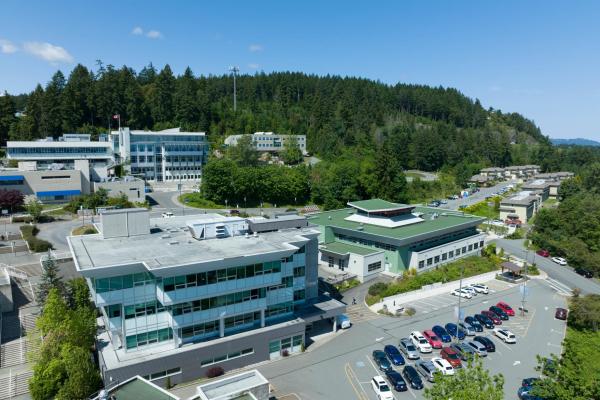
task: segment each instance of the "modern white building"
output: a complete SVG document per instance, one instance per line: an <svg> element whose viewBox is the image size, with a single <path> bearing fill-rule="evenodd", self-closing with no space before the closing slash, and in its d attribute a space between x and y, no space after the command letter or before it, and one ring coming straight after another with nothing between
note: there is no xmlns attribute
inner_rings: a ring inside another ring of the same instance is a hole
<svg viewBox="0 0 600 400"><path fill-rule="evenodd" d="M208 369L216 365L228 370L302 351L306 325L332 321L346 309L344 304L319 294L317 280L318 231L308 227L288 228L293 219L270 220L270 224L214 214L152 219L146 209L109 210L101 214L100 234L67 237L77 271L85 277L91 290L92 298L102 315L98 322L103 329L97 340L103 343L99 350L100 368L105 383L125 380L135 375L147 376L157 384L164 384L167 376L174 384L203 377ZM263 231L252 231L252 223Z"/></svg>
<svg viewBox="0 0 600 400"><path fill-rule="evenodd" d="M257 151L270 152L277 152L282 151L285 147L286 142L290 141L294 141L302 152L303 155L307 154L307 150L306 135L288 135L278 134L271 132L255 132L254 134L250 135L252 139L252 144ZM226 146L236 146L238 142L244 135L231 135L226 138L224 142Z"/></svg>
<svg viewBox="0 0 600 400"><path fill-rule="evenodd" d="M183 132L178 128L156 131L131 130L127 128L123 128L118 131L111 131L111 141L114 152L120 161L130 165L131 174L152 181L179 181L198 180L201 176L203 166L207 160L209 149L208 141L204 132Z"/></svg>

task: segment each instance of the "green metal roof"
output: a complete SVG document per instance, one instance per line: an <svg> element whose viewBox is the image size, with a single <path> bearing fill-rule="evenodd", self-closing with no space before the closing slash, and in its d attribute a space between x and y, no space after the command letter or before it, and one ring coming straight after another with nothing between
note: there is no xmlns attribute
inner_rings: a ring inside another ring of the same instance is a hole
<svg viewBox="0 0 600 400"><path fill-rule="evenodd" d="M408 208L412 207L408 205L395 203L380 199L368 199L370 200L365 200L349 202L348 203L349 206L363 210L367 212L384 211L396 210Z"/></svg>
<svg viewBox="0 0 600 400"><path fill-rule="evenodd" d="M137 400L141 399L148 400L178 400L179 398L164 391L154 385L137 378L135 378L127 382L123 383L122 386L118 386L114 391L110 391L110 394L115 397L116 400Z"/></svg>
<svg viewBox="0 0 600 400"><path fill-rule="evenodd" d="M348 253L352 253L362 255L367 255L377 253L383 250L377 250L370 248L363 247L339 242L331 242L321 246L322 249L335 253L343 255Z"/></svg>
<svg viewBox="0 0 600 400"><path fill-rule="evenodd" d="M416 206L412 213L421 213L423 221L408 225L401 226L393 228L389 227L379 226L344 220L351 214L353 210L349 208L323 212L309 217L309 222L318 225L342 228L364 233L401 240L428 234L440 230L457 227L455 228L474 226L483 222L485 218L475 216L454 211L418 206ZM437 218L431 219L434 213L438 214Z"/></svg>

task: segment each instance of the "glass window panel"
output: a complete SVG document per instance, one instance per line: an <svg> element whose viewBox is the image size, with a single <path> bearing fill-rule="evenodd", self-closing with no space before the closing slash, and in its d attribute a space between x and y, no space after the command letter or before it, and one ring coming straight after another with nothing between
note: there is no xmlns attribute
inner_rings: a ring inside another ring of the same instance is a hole
<svg viewBox="0 0 600 400"><path fill-rule="evenodd" d="M132 288L133 286L133 277L131 274L127 274L122 277L122 285L123 289Z"/></svg>

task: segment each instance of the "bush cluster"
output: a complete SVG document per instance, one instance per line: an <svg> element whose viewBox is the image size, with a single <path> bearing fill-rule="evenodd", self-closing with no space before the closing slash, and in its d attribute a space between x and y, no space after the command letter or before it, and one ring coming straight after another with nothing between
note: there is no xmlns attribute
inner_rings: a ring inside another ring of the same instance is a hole
<svg viewBox="0 0 600 400"><path fill-rule="evenodd" d="M25 225L20 228L23 238L28 244L29 249L34 252L44 252L48 250L54 248L50 242L37 238L36 236L40 230L34 225Z"/></svg>

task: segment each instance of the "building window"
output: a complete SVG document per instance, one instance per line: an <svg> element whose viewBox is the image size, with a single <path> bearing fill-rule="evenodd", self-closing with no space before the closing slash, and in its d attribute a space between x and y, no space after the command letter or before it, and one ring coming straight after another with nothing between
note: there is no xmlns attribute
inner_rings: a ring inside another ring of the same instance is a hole
<svg viewBox="0 0 600 400"><path fill-rule="evenodd" d="M478 247L478 243L474 243L473 246L474 249L477 249Z"/></svg>
<svg viewBox="0 0 600 400"><path fill-rule="evenodd" d="M430 266L433 264L433 258L428 258L427 261L427 265Z"/></svg>
<svg viewBox="0 0 600 400"><path fill-rule="evenodd" d="M130 349L154 343L165 341L172 340L173 334L171 328L166 328L155 331L151 331L135 335L131 335L126 337L126 348Z"/></svg>
<svg viewBox="0 0 600 400"><path fill-rule="evenodd" d="M437 264L437 262L438 264L440 260L440 256L435 256L434 262Z"/></svg>
<svg viewBox="0 0 600 400"><path fill-rule="evenodd" d="M381 268L381 261L379 261L374 263L368 264L368 272L371 272L377 270Z"/></svg>
<svg viewBox="0 0 600 400"><path fill-rule="evenodd" d="M449 251L448 256L449 254L449 258L453 258L454 256L454 251Z"/></svg>
<svg viewBox="0 0 600 400"><path fill-rule="evenodd" d="M177 367L178 368L175 368L164 371L157 372L149 375L141 376L145 379L151 381L168 377L176 375L181 373L181 368Z"/></svg>
<svg viewBox="0 0 600 400"><path fill-rule="evenodd" d="M107 312L108 318L113 318L120 317L121 315L121 304L117 304L115 305L111 305L107 307Z"/></svg>
<svg viewBox="0 0 600 400"><path fill-rule="evenodd" d="M419 270L420 269L425 267L425 262L426 261L423 260L419 261L418 266Z"/></svg>
<svg viewBox="0 0 600 400"><path fill-rule="evenodd" d="M176 316L184 314L236 304L242 303L248 301L266 297L266 288L257 288L259 289L254 289L207 298L176 304L171 307L172 315Z"/></svg>
<svg viewBox="0 0 600 400"><path fill-rule="evenodd" d="M468 251L472 251L473 250L473 246L474 245L470 244L468 246Z"/></svg>
<svg viewBox="0 0 600 400"><path fill-rule="evenodd" d="M483 248L484 244L484 241L483 240L479 242L480 247Z"/></svg>
<svg viewBox="0 0 600 400"><path fill-rule="evenodd" d="M299 290L294 291L293 298L294 301L298 301L306 299L305 298L305 290L303 289Z"/></svg>
<svg viewBox="0 0 600 400"><path fill-rule="evenodd" d="M466 254L467 248L465 245L462 249L462 253L464 254L465 252Z"/></svg>
<svg viewBox="0 0 600 400"><path fill-rule="evenodd" d="M333 268L334 266L334 258L330 256L328 258L328 267Z"/></svg>
<svg viewBox="0 0 600 400"><path fill-rule="evenodd" d="M221 362L249 355L254 353L254 348L248 348L240 351L230 353L201 361L200 365L202 367L215 364Z"/></svg>
<svg viewBox="0 0 600 400"><path fill-rule="evenodd" d="M293 277L301 277L305 276L305 267L303 266L299 266L301 267L295 267L293 270Z"/></svg>
<svg viewBox="0 0 600 400"><path fill-rule="evenodd" d="M448 260L447 259L447 253L443 253L442 256L442 261Z"/></svg>

